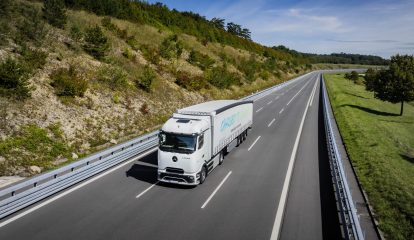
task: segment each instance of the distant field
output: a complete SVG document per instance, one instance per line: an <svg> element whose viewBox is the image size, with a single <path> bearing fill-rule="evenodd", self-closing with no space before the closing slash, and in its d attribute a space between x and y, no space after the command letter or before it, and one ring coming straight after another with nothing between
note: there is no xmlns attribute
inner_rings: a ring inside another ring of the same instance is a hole
<svg viewBox="0 0 414 240"><path fill-rule="evenodd" d="M357 69L361 68L365 69L372 68L376 69L385 68L385 66L371 65L350 64L335 64L323 63L320 63L316 64L312 64L318 69Z"/></svg>
<svg viewBox="0 0 414 240"><path fill-rule="evenodd" d="M405 103L404 116L398 116L400 105L384 102L373 98L373 93L365 91L364 86L358 85L343 78L344 74L325 74L326 83L334 112L337 121L348 152L355 168L359 179L375 211L376 218L379 222L380 228L385 234L388 239L414 239L414 105Z"/></svg>

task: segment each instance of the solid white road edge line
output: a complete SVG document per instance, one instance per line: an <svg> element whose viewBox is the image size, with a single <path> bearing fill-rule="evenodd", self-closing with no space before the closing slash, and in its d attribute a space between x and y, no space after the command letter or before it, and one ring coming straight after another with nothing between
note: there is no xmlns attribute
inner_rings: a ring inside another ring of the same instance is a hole
<svg viewBox="0 0 414 240"><path fill-rule="evenodd" d="M269 128L273 123L275 121L275 117L268 125Z"/></svg>
<svg viewBox="0 0 414 240"><path fill-rule="evenodd" d="M157 150L158 149L157 147L155 148L137 156L111 169L80 184L62 193L57 195L54 197L35 206L17 215L10 218L5 221L0 223L0 228L36 210L58 199L63 197L76 190L94 181L95 181L104 176L115 171L136 160L146 156Z"/></svg>
<svg viewBox="0 0 414 240"><path fill-rule="evenodd" d="M289 163L284 182L282 191L277 210L273 227L271 235L270 240L278 240L282 224L285 207L288 194L289 187L291 178L293 172L293 168L298 147L299 142L303 127L306 115L307 115L309 102L310 102L310 96L307 103L305 106L306 106L300 125L296 138L290 159Z"/></svg>
<svg viewBox="0 0 414 240"><path fill-rule="evenodd" d="M160 182L158 180L157 182L153 184L138 195L136 197L137 199L143 195L151 189Z"/></svg>
<svg viewBox="0 0 414 240"><path fill-rule="evenodd" d="M257 114L259 112L264 108L262 107L257 110L256 111Z"/></svg>
<svg viewBox="0 0 414 240"><path fill-rule="evenodd" d="M284 108L282 108L279 113L280 115L284 110Z"/></svg>
<svg viewBox="0 0 414 240"><path fill-rule="evenodd" d="M212 193L209 197L204 203L201 207L201 209L204 209L207 205L209 202L221 187L230 175L232 172L231 170L220 183Z"/></svg>
<svg viewBox="0 0 414 240"><path fill-rule="evenodd" d="M311 108L313 101L316 91L317 84L318 82L319 76L318 74L317 80L315 82L314 87L312 91L311 98L309 105Z"/></svg>
<svg viewBox="0 0 414 240"><path fill-rule="evenodd" d="M261 137L262 136L258 136L257 138L248 149L249 152L251 149Z"/></svg>

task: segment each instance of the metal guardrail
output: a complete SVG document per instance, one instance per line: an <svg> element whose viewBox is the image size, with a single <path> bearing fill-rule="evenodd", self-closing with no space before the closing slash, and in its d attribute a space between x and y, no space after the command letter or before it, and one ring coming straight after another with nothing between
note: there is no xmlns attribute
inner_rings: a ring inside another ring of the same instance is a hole
<svg viewBox="0 0 414 240"><path fill-rule="evenodd" d="M41 200L99 173L104 171L130 158L157 146L158 144L158 130L148 134L115 146L55 170L53 170L4 189L0 191L0 219Z"/></svg>
<svg viewBox="0 0 414 240"><path fill-rule="evenodd" d="M323 109L327 144L330 161L331 174L333 179L335 189L336 199L338 204L342 227L345 239L354 239L363 240L364 236L359 222L359 218L357 214L357 209L355 208L351 193L347 181L346 174L343 167L341 155L336 142L331 120L334 116L333 115L324 80L321 74L321 79L323 99Z"/></svg>
<svg viewBox="0 0 414 240"><path fill-rule="evenodd" d="M46 198L56 193L72 186L80 182L104 171L139 154L158 146L158 130L107 149L70 164L34 177L1 190L0 191L0 219L10 215L22 209ZM270 93L293 83L307 75L306 74L269 88L241 99L239 100L257 100Z"/></svg>

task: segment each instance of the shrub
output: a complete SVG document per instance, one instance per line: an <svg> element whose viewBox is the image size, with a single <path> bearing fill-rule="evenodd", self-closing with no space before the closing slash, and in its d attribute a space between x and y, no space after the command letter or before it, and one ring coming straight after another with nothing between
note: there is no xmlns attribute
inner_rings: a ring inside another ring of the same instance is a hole
<svg viewBox="0 0 414 240"><path fill-rule="evenodd" d="M260 72L259 76L264 80L268 80L269 79L271 74L266 70L265 70L261 72Z"/></svg>
<svg viewBox="0 0 414 240"><path fill-rule="evenodd" d="M18 25L19 31L20 29L19 34L16 35L17 38L15 40L19 43L24 42L31 41L38 45L40 45L42 42L47 33L47 29L45 28L45 24L42 18L40 13L37 9L29 8L25 10L24 15L25 15L24 20L19 23Z"/></svg>
<svg viewBox="0 0 414 240"><path fill-rule="evenodd" d="M140 50L142 53L145 59L149 61L154 64L158 64L160 60L160 56L158 50L154 47L144 44L142 46L141 44Z"/></svg>
<svg viewBox="0 0 414 240"><path fill-rule="evenodd" d="M208 84L206 80L203 76L191 76L187 73L183 72L178 72L178 75L176 80L175 83L180 86L188 90L195 91L197 91L203 88L208 88Z"/></svg>
<svg viewBox="0 0 414 240"><path fill-rule="evenodd" d="M188 62L199 67L203 70L204 70L211 67L211 66L216 62L212 59L207 55L206 55L194 50L193 49L190 53L188 60Z"/></svg>
<svg viewBox="0 0 414 240"><path fill-rule="evenodd" d="M70 69L66 69L62 68L52 73L51 78L52 81L51 84L55 89L56 94L59 96L67 96L72 97L76 96L83 97L88 87L88 82L78 73L76 71L74 67L70 65Z"/></svg>
<svg viewBox="0 0 414 240"><path fill-rule="evenodd" d="M128 85L128 79L127 81L128 74L122 69L117 67L105 66L103 67L102 67L98 73L98 75L97 80L108 85L112 90L121 89L125 89Z"/></svg>
<svg viewBox="0 0 414 240"><path fill-rule="evenodd" d="M149 113L149 109L147 103L143 103L140 108L141 109L139 109L141 113L145 115Z"/></svg>
<svg viewBox="0 0 414 240"><path fill-rule="evenodd" d="M166 38L161 44L160 49L160 55L165 58L168 59L175 58L179 58L181 55L183 50L183 46L182 43L178 40L178 36L174 34L174 35L171 36Z"/></svg>
<svg viewBox="0 0 414 240"><path fill-rule="evenodd" d="M101 29L97 24L95 27L89 28L86 30L85 39L84 50L99 60L100 60L107 55L106 54L109 48L109 43L108 39L104 34Z"/></svg>
<svg viewBox="0 0 414 240"><path fill-rule="evenodd" d="M44 4L42 9L44 18L53 26L60 28L64 28L65 25L67 20L65 5L65 4L64 0L44 0Z"/></svg>
<svg viewBox="0 0 414 240"><path fill-rule="evenodd" d="M252 82L255 80L256 72L256 71L260 70L260 64L256 61L254 57L252 57L248 60L241 60L237 67L238 67L239 70L245 74L245 77L248 82Z"/></svg>
<svg viewBox="0 0 414 240"><path fill-rule="evenodd" d="M238 76L234 73L228 72L226 68L224 67L215 67L205 72L206 78L207 79L209 83L218 88L224 89L229 87L232 85L236 84L240 84L240 80Z"/></svg>
<svg viewBox="0 0 414 240"><path fill-rule="evenodd" d="M42 68L46 63L46 59L48 54L45 52L33 49L30 48L25 45L23 45L21 50L20 53L22 57L23 63L25 67L28 72L33 72L34 70Z"/></svg>
<svg viewBox="0 0 414 240"><path fill-rule="evenodd" d="M156 75L153 69L147 65L144 69L142 73L136 81L137 86L150 93L152 84L156 77Z"/></svg>
<svg viewBox="0 0 414 240"><path fill-rule="evenodd" d="M126 47L122 53L123 56L128 59L134 61L136 60L136 55L132 52L130 48Z"/></svg>
<svg viewBox="0 0 414 240"><path fill-rule="evenodd" d="M5 61L0 64L0 91L1 95L12 96L18 99L23 99L27 98L31 96L29 84L28 79L28 75L23 65L18 62L18 61L8 57Z"/></svg>
<svg viewBox="0 0 414 240"><path fill-rule="evenodd" d="M70 34L71 38L75 41L80 41L82 39L83 35L82 31L81 30L78 25L73 25L70 30Z"/></svg>

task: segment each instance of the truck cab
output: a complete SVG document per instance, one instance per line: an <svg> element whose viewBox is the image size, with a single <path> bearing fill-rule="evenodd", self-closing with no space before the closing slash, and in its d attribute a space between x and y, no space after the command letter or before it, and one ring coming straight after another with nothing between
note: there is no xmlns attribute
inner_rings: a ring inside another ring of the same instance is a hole
<svg viewBox="0 0 414 240"><path fill-rule="evenodd" d="M202 117L191 119L185 118L173 117L166 122L162 128L159 135L160 141L158 156L158 178L160 181L176 183L188 185L195 185L200 183L201 174L203 169L204 163L211 158L211 132L209 118L207 117Z"/></svg>

